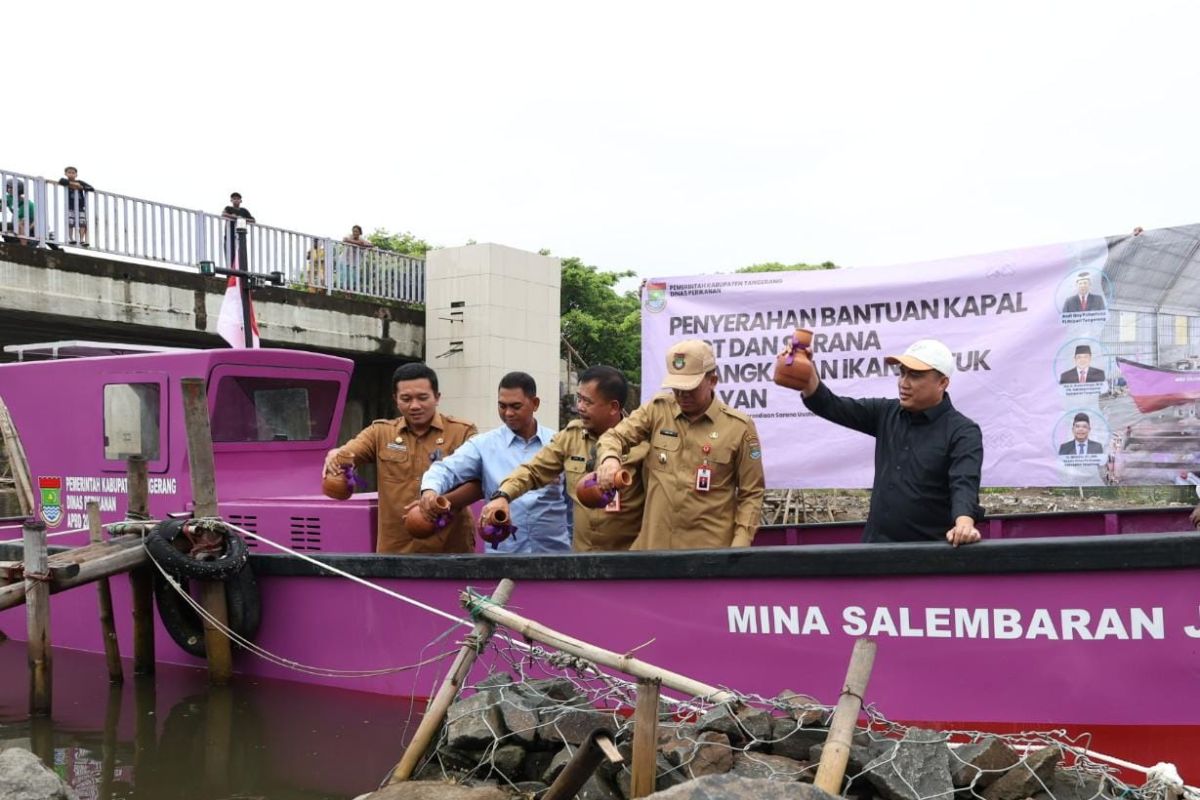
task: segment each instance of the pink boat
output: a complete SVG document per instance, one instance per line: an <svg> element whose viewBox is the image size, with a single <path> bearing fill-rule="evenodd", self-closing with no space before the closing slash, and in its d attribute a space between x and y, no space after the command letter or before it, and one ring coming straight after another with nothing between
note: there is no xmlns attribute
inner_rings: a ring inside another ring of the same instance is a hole
<svg viewBox="0 0 1200 800"><path fill-rule="evenodd" d="M639 658L700 680L766 696L790 688L835 701L854 639L872 635L879 644L868 700L890 719L976 730L1059 729L1093 732L1095 749L1142 763L1173 761L1187 778L1200 774L1200 539L1188 531L1187 508L1004 516L984 522L985 543L955 550L940 544L860 545L855 524L764 528L750 550L522 556L382 556L373 554L376 497L364 493L340 504L317 494L323 453L336 443L352 362L331 356L283 350L216 350L155 353L0 365L0 392L24 444L38 493L38 514L52 532L82 527L84 503L96 498L107 523L124 517L126 456L139 451L149 458L151 514L159 518L192 507L179 379L206 378L221 515L246 530L442 612L422 610L252 539L250 561L262 592L262 622L256 644L293 662L334 670L378 670L414 663L449 647L443 635L463 617L457 598L467 584L488 592L502 576L517 581L511 605L530 618L612 651L638 650ZM238 652L239 672L397 696L427 695L436 671L352 677L308 674ZM51 606L54 645L101 653L94 592L84 589L57 594ZM127 581L113 580L118 633L125 654L132 648ZM160 662L201 665L175 645L159 622L156 648ZM0 630L17 640L25 636L24 610L0 611ZM50 539L54 545L81 544L85 532ZM0 544L0 559L20 559L19 546ZM19 538L19 520L9 520L0 539Z"/></svg>
<svg viewBox="0 0 1200 800"><path fill-rule="evenodd" d="M1139 411L1144 414L1175 406L1200 401L1200 370L1181 370L1150 366L1122 358L1116 358L1122 376L1126 381L1131 395Z"/></svg>

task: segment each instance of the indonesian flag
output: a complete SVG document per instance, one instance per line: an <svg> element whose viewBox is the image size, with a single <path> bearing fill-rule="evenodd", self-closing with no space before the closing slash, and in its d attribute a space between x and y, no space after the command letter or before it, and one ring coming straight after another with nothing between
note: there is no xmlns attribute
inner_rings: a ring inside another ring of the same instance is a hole
<svg viewBox="0 0 1200 800"><path fill-rule="evenodd" d="M241 278L231 275L228 279L226 292L222 302L217 323L217 333L234 348L245 348L245 334L243 324L242 298L238 282ZM251 300L249 312L253 347L257 348L261 346L257 321ZM233 262L233 269L239 269L236 253Z"/></svg>

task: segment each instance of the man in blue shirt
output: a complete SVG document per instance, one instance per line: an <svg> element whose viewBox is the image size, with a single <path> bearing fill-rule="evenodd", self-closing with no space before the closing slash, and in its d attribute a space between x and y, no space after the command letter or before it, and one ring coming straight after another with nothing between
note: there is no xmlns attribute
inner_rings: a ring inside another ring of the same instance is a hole
<svg viewBox="0 0 1200 800"><path fill-rule="evenodd" d="M554 435L554 430L538 423L534 416L540 405L533 377L523 372L510 372L501 379L498 392L498 410L503 426L470 438L450 456L431 465L421 479L421 507L429 517L436 517L435 498L466 481L481 480L484 496L493 499L504 494L498 491L500 484L517 467L532 458ZM572 548L572 512L560 477L557 481L510 501L511 520L516 529L515 534L487 552L522 553L570 552Z"/></svg>

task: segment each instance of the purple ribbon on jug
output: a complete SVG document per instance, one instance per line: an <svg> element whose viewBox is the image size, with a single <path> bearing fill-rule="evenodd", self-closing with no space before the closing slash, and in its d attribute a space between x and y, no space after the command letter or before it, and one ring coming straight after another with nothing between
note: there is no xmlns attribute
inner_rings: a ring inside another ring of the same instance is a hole
<svg viewBox="0 0 1200 800"><path fill-rule="evenodd" d="M794 362L795 354L799 351L807 351L809 347L801 342L799 338L793 335L788 347L787 354L785 361L786 365L791 366Z"/></svg>
<svg viewBox="0 0 1200 800"><path fill-rule="evenodd" d="M618 491L614 486L607 489L600 488L600 495L603 501L603 507L611 504L617 495ZM591 488L599 486L599 482L597 477L589 477L580 482L581 487Z"/></svg>
<svg viewBox="0 0 1200 800"><path fill-rule="evenodd" d="M502 524L483 523L480 527L480 536L490 545L492 549L496 549L498 544L514 534L517 530L517 526L508 523Z"/></svg>
<svg viewBox="0 0 1200 800"><path fill-rule="evenodd" d="M355 491L365 489L367 485L366 481L358 475L353 464L345 464L341 466L342 475L347 485Z"/></svg>

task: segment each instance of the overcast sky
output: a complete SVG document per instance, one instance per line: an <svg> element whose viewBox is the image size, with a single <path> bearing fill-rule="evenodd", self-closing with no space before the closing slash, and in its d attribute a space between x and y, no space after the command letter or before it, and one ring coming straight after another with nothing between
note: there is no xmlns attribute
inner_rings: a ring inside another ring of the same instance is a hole
<svg viewBox="0 0 1200 800"><path fill-rule="evenodd" d="M1 41L7 86L0 168L58 177L68 162L96 187L218 212L235 188L261 223L341 237L353 224L409 231L440 246L489 241L580 257L607 270L634 269L644 276L712 273L764 261L832 261L849 266L896 264L1199 221L1200 208L1190 187L1200 173L1200 4L1181 2L840 2L372 3L64 3L6 3Z"/></svg>

